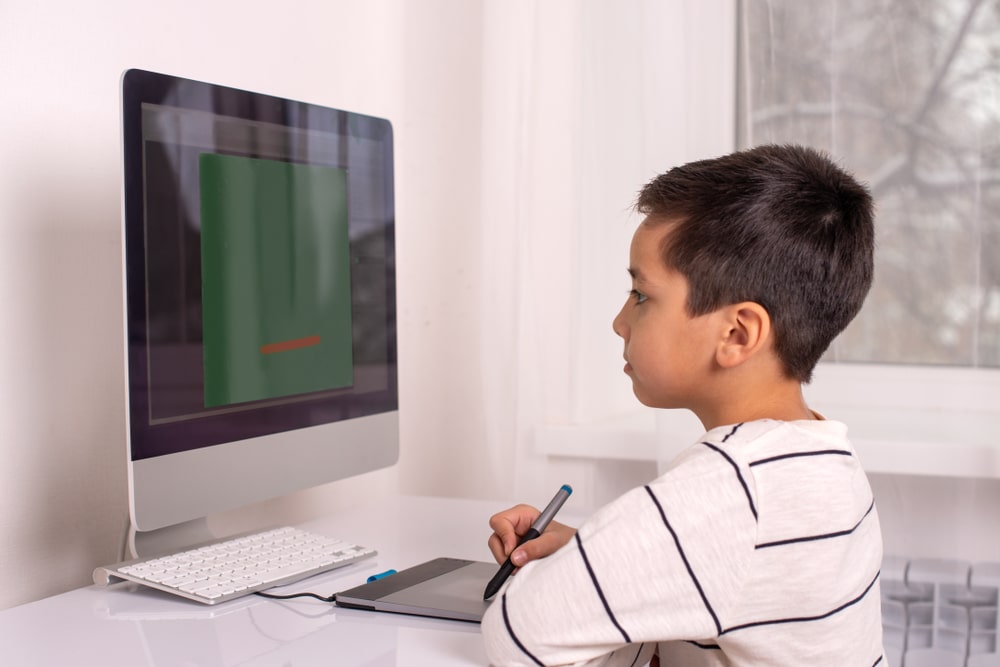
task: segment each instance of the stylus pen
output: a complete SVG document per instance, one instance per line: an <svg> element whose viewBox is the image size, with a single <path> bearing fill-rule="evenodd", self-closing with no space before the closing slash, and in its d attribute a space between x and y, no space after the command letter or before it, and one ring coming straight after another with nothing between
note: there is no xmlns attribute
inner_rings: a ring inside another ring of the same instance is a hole
<svg viewBox="0 0 1000 667"><path fill-rule="evenodd" d="M541 535L562 506L572 493L572 488L568 485L563 485L557 492L529 529L518 541L518 546ZM508 557L485 588L484 601L492 598L516 568Z"/></svg>

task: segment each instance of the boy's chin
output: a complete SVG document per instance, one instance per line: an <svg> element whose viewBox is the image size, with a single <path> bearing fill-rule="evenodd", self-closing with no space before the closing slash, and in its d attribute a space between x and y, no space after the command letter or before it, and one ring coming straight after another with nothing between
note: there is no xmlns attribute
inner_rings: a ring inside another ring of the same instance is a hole
<svg viewBox="0 0 1000 667"><path fill-rule="evenodd" d="M647 407L661 409L688 409L687 406L676 400L671 400L662 396L651 396L647 393L643 392L640 388L633 386L633 392L638 401L643 405Z"/></svg>
<svg viewBox="0 0 1000 667"><path fill-rule="evenodd" d="M634 387L633 392L638 401L644 406L652 408L667 409L676 407L678 406L664 404L662 400L646 395Z"/></svg>

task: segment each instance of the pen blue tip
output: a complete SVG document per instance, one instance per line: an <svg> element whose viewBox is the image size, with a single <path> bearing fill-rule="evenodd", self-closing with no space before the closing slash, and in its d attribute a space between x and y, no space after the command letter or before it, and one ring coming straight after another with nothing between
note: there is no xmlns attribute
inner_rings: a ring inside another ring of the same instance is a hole
<svg viewBox="0 0 1000 667"><path fill-rule="evenodd" d="M569 485L565 484L561 486L561 489L567 492L567 494L572 494L573 490Z"/></svg>

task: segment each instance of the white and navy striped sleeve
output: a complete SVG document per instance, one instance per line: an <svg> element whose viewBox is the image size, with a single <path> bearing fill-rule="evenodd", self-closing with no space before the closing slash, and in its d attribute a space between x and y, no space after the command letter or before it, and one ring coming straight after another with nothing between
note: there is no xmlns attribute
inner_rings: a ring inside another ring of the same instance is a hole
<svg viewBox="0 0 1000 667"><path fill-rule="evenodd" d="M652 484L635 489L603 508L580 528L574 540L548 558L527 565L499 595L482 622L489 657L494 665L551 665L600 664L619 665L644 664L649 655L639 655L639 647L670 639L715 638L720 630L720 613L741 587L755 540L755 521L746 491L727 462L695 455Z"/></svg>
<svg viewBox="0 0 1000 667"><path fill-rule="evenodd" d="M502 590L482 621L487 651L493 665L644 665L658 645L662 665L803 664L872 665L882 656L877 584L881 540L868 482L836 423L787 430L782 422L755 423L712 433L681 455L666 474L643 488L634 489L595 514L563 549L526 567ZM814 662L813 650L834 658Z"/></svg>

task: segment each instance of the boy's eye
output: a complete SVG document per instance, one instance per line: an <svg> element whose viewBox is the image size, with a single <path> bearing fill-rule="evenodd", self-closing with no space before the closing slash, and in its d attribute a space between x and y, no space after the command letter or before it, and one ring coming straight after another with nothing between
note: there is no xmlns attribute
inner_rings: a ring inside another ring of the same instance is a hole
<svg viewBox="0 0 1000 667"><path fill-rule="evenodd" d="M632 289L630 292L630 297L635 299L636 303L640 304L647 300L647 296L636 290Z"/></svg>

